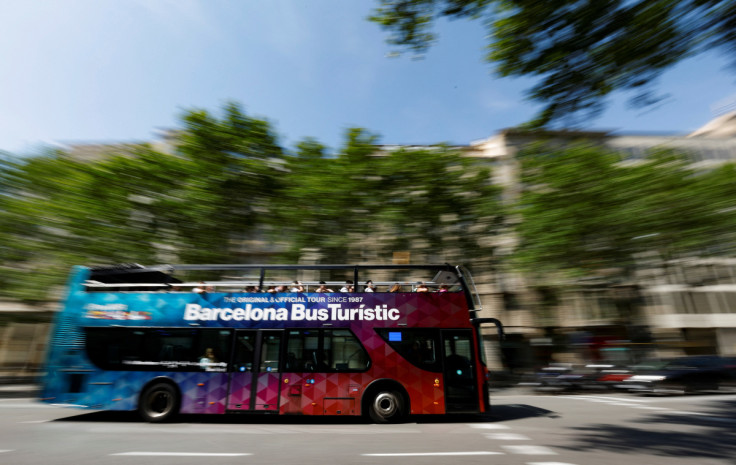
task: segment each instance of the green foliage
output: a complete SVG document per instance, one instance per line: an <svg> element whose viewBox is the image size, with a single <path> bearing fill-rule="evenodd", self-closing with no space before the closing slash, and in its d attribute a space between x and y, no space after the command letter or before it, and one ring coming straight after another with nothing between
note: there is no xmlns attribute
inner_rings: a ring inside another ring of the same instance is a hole
<svg viewBox="0 0 736 465"><path fill-rule="evenodd" d="M672 258L736 253L736 166L728 164L705 171L693 170L684 156L665 150L652 151L645 159L633 161L586 141L562 146L543 141L527 147L517 156L521 164L521 194L512 210L501 201L501 189L491 183L491 171L482 159L473 159L448 146L390 148L380 146L378 136L357 127L346 131L344 145L333 155L314 138L299 142L294 153L283 152L268 122L247 116L236 104L227 106L222 119L200 110L187 112L173 153L164 154L142 145L126 155L106 154L95 160L82 160L60 151L27 158L0 157L0 295L31 300L55 298L71 265L131 262L236 263L267 253L265 262L295 262L307 259L324 263L391 262L395 252L410 252L412 262L459 261L486 270L494 266L494 236L500 233L518 237L520 243L512 260L535 273L566 271L579 275L617 274L629 279L642 257Z"/></svg>
<svg viewBox="0 0 736 465"><path fill-rule="evenodd" d="M268 122L247 116L237 105L229 104L220 119L201 109L187 112L173 153L160 153L147 146L139 146L126 155L103 154L94 160L83 160L59 151L25 159L0 158L0 294L28 300L54 299L72 264L148 263L240 263L266 253L265 262L295 262L312 253L325 262L390 261L394 250L414 252L414 260L444 257L447 251L467 257L484 252L479 246L499 214L496 189L490 185L490 174L444 146L425 150L376 153L378 137L358 128L347 131L344 146L336 156L328 156L324 146L312 138L298 143L295 155L284 154Z"/></svg>
<svg viewBox="0 0 736 465"><path fill-rule="evenodd" d="M0 216L0 228L4 236L0 259L6 268L4 276L9 295L29 299L43 299L47 291L53 291L52 285L62 283L70 265L82 263L131 262L154 255L154 243L160 240L157 233L156 212L158 204L144 195L153 191L163 191L168 184L158 184L151 170L159 160L142 158L136 162L120 156L114 156L96 163L74 160L59 153L27 159L8 161L2 168L2 183L4 188L3 207Z"/></svg>
<svg viewBox="0 0 736 465"><path fill-rule="evenodd" d="M624 162L619 154L588 143L583 143L562 149L549 147L541 143L527 149L521 154L523 190L518 209L522 219L518 227L521 243L515 259L528 269L566 270L579 275L590 275L605 272L628 278L643 255L655 253L662 260L685 256L701 256L711 251L724 252L724 245L734 243L728 228L736 219L733 209L723 208L734 200L733 167L725 167L710 173L699 173L690 168L685 158L669 151L652 151L645 160Z"/></svg>
<svg viewBox="0 0 736 465"><path fill-rule="evenodd" d="M185 183L173 194L179 204L171 216L179 241L176 248L178 259L186 263L227 263L240 262L242 258L232 252L237 246L259 231L260 225L267 222L270 199L278 192L282 177L277 170L283 163L283 152L277 142L277 138L268 122L245 115L236 103L226 105L224 118L219 120L202 109L190 111L182 117L185 125L178 149L188 170Z"/></svg>
<svg viewBox="0 0 736 465"><path fill-rule="evenodd" d="M376 153L377 136L360 129L350 129L346 134L346 144L334 158L323 158L320 146L309 143L299 144L299 154L288 161L289 185L283 190L279 206L280 220L290 240L290 257L295 260L303 250L312 249L321 253L323 262L349 262L368 259L389 263L394 251L412 251L414 257L437 258L454 249L461 249L468 257L479 250L479 240L493 228L487 217L500 216L495 188L491 186L489 170L473 168L470 161L445 147Z"/></svg>
<svg viewBox="0 0 736 465"><path fill-rule="evenodd" d="M0 167L0 239L0 263L5 267L1 284L3 294L28 300L44 300L63 282L71 265L169 261L191 263L215 262L224 263L242 261L234 252L243 240L258 232L260 225L267 222L269 201L278 188L279 177L274 171L282 161L282 152L267 122L246 116L236 105L229 105L221 121L203 111L191 111L184 116L185 127L176 153L172 155L159 153L146 146L139 147L127 155L103 155L97 160L80 160L59 152L22 159L5 158Z"/></svg>
<svg viewBox="0 0 736 465"><path fill-rule="evenodd" d="M405 46L415 51L425 51L436 38L431 31L432 22L442 17L467 17L480 19L488 25L489 37L487 61L495 65L500 76L533 76L540 79L529 91L529 98L545 105L529 125L535 127L558 123L565 119L568 126L577 116L583 121L601 110L608 95L617 90L634 91L633 104L648 105L660 99L653 92L653 83L662 71L692 54L718 47L733 55L736 43L736 8L730 0L597 0L593 1L561 0L380 0L373 16L369 18L391 32L388 43Z"/></svg>

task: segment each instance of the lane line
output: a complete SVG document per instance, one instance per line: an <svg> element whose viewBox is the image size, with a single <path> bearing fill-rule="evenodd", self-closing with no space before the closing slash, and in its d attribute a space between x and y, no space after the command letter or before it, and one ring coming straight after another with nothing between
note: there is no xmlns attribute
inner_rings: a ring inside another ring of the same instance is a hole
<svg viewBox="0 0 736 465"><path fill-rule="evenodd" d="M574 399L579 399L588 400L596 402L613 402L636 403L649 403L650 400L617 397L599 396L582 395L580 396L558 396L559 398Z"/></svg>
<svg viewBox="0 0 736 465"><path fill-rule="evenodd" d="M574 465L572 464L560 462L530 462L525 465Z"/></svg>
<svg viewBox="0 0 736 465"><path fill-rule="evenodd" d="M544 446L528 445L502 445L501 447L512 453L516 454L525 455L557 455L557 453L548 448Z"/></svg>
<svg viewBox="0 0 736 465"><path fill-rule="evenodd" d="M501 452L479 451L473 451L469 452L446 452L424 453L375 453L361 454L362 456L371 457L401 457L424 456L470 456L493 455L505 455Z"/></svg>
<svg viewBox="0 0 736 465"><path fill-rule="evenodd" d="M701 416L710 417L711 415L706 413L696 412L685 411L673 410L669 410L665 413L679 415L690 415Z"/></svg>
<svg viewBox="0 0 736 465"><path fill-rule="evenodd" d="M526 436L521 434L511 433L490 433L485 435L489 439L501 441L506 441L506 440L510 441L521 440L530 440L530 438Z"/></svg>
<svg viewBox="0 0 736 465"><path fill-rule="evenodd" d="M126 452L122 453L118 453L108 454L111 456L160 456L183 457L226 457L249 456L254 454L248 453L214 453L184 452Z"/></svg>
<svg viewBox="0 0 736 465"><path fill-rule="evenodd" d="M509 429L509 426L502 424L493 423L491 424L469 424L470 427L478 429Z"/></svg>
<svg viewBox="0 0 736 465"><path fill-rule="evenodd" d="M695 416L710 421L725 423L736 423L736 418L729 418L719 417L712 414L699 412L678 410L674 410L670 408L646 405L642 405L643 403L654 402L662 402L675 400L680 401L684 396L676 399L672 398L662 399L649 399L645 400L639 399L627 399L628 402L639 402L639 404L634 404L618 401L623 399L615 397L593 396L558 396L568 399L579 399L590 402L599 403L605 403L609 405L622 406L628 407L634 409L657 411L663 414L680 415ZM705 399L700 396L699 400Z"/></svg>
<svg viewBox="0 0 736 465"><path fill-rule="evenodd" d="M0 450L0 453L11 452L14 450Z"/></svg>

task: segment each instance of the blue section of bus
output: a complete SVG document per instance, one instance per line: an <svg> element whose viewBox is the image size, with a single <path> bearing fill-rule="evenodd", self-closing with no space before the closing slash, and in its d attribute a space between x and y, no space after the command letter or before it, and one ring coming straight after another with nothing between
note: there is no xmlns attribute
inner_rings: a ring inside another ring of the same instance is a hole
<svg viewBox="0 0 736 465"><path fill-rule="evenodd" d="M46 381L44 400L51 403L98 410L134 410L138 407L139 397L145 385L158 379L173 381L181 392L181 403L180 412L185 413L222 413L226 399L227 373L195 372L166 372L162 371L130 372L95 370L91 372L76 373L68 371L55 371ZM71 376L79 376L83 391L78 393L68 392Z"/></svg>

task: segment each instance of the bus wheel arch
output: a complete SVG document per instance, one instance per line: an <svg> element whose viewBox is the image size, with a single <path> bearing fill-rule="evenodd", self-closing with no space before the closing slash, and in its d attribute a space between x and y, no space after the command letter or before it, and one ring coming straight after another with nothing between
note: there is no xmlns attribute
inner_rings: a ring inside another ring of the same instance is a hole
<svg viewBox="0 0 736 465"><path fill-rule="evenodd" d="M410 411L410 401L408 393L402 385L395 380L387 379L377 380L367 387L363 395L361 405L363 414L372 420L377 423L396 423L404 420Z"/></svg>
<svg viewBox="0 0 736 465"><path fill-rule="evenodd" d="M140 415L145 421L158 423L169 421L178 414L181 404L181 393L178 387L174 381L168 378L155 378L145 385L140 394L138 404L138 411Z"/></svg>

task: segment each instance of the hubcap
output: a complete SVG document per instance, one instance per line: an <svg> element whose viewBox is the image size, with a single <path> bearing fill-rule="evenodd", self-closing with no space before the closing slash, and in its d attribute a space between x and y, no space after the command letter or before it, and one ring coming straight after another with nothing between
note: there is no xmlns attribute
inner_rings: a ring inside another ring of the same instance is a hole
<svg viewBox="0 0 736 465"><path fill-rule="evenodd" d="M374 407L377 413L384 418L388 418L396 413L398 407L398 403L396 398L393 393L380 393L376 398L374 402Z"/></svg>

